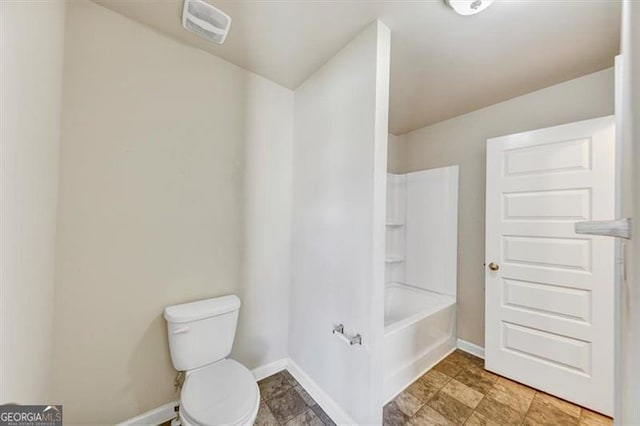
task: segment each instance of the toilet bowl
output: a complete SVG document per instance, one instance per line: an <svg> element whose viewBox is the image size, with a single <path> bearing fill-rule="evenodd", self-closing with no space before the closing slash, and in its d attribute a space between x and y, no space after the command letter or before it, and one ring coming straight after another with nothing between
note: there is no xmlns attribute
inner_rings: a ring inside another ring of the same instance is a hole
<svg viewBox="0 0 640 426"><path fill-rule="evenodd" d="M236 295L222 297L166 307L164 314L168 324L168 335L172 362L176 370L187 372L181 392L180 399L179 417L181 424L187 426L252 425L257 416L260 402L259 388L251 372L241 364L234 360L226 358L231 351L236 329L240 300Z"/></svg>
<svg viewBox="0 0 640 426"><path fill-rule="evenodd" d="M179 414L182 425L193 426L200 425L204 426L215 425L252 425L257 415L260 399L258 387L253 376L249 370L234 360L226 359L191 372L186 378L181 393L181 402Z"/></svg>

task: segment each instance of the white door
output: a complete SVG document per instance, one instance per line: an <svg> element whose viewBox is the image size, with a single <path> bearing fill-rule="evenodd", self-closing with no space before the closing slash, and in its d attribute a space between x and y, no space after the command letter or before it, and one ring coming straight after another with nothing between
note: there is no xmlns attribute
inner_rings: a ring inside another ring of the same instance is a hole
<svg viewBox="0 0 640 426"><path fill-rule="evenodd" d="M487 143L486 248L486 319L485 366L488 370L608 415L613 414L614 346L614 272L615 257L614 239L606 237L575 234L576 221L609 220L615 216L615 131L614 116L585 121L491 139Z"/></svg>

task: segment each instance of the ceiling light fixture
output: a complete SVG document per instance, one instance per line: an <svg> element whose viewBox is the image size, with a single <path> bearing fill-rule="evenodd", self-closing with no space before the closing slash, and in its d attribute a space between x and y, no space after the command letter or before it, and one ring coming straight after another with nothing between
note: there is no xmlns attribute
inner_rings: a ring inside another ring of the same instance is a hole
<svg viewBox="0 0 640 426"><path fill-rule="evenodd" d="M445 0L448 5L456 12L461 15L468 16L476 14L484 10L490 6L494 0Z"/></svg>

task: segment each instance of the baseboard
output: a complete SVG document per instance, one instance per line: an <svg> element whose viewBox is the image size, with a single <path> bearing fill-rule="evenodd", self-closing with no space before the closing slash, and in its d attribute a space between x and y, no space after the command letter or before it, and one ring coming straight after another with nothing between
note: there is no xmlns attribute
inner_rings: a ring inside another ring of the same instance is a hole
<svg viewBox="0 0 640 426"><path fill-rule="evenodd" d="M116 426L152 425L158 425L174 418L175 416L175 408L179 403L179 401L173 401L168 403L120 423Z"/></svg>
<svg viewBox="0 0 640 426"><path fill-rule="evenodd" d="M284 358L256 368L251 371L257 381L261 380L285 369L287 369L309 394L336 424L355 424L352 418L342 410L342 408L330 397L294 362L288 358ZM173 401L168 403L120 423L116 426L153 425L158 425L172 419L175 415L174 407L178 405L180 401Z"/></svg>
<svg viewBox="0 0 640 426"><path fill-rule="evenodd" d="M327 414L337 425L348 424L350 425L357 424L332 398L323 391L321 387L302 370L293 360L289 359L287 369L291 374L302 386L307 392Z"/></svg>
<svg viewBox="0 0 640 426"><path fill-rule="evenodd" d="M151 425L158 425L172 419L175 415L174 407L178 405L180 401L173 401L132 418L118 424L118 426ZM288 363L288 359L284 358L256 368L251 371L257 381L261 380L276 373L285 369Z"/></svg>
<svg viewBox="0 0 640 426"><path fill-rule="evenodd" d="M281 371L287 368L288 361L287 357L279 360L260 366L252 370L252 373L257 381L261 380L272 375Z"/></svg>
<svg viewBox="0 0 640 426"><path fill-rule="evenodd" d="M457 345L458 349L483 359L485 358L485 350L484 348L464 340L457 338Z"/></svg>

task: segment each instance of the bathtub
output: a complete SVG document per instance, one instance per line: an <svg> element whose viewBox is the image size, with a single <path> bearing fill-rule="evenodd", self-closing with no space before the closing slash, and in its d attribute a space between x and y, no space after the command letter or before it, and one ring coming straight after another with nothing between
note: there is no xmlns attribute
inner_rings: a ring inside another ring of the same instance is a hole
<svg viewBox="0 0 640 426"><path fill-rule="evenodd" d="M385 403L389 401L448 354L455 349L455 297L425 290L398 283L387 284L385 291L384 346L384 397Z"/></svg>

